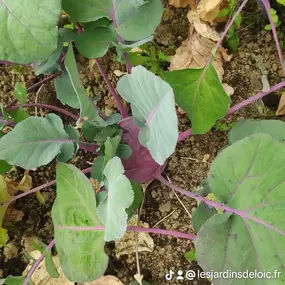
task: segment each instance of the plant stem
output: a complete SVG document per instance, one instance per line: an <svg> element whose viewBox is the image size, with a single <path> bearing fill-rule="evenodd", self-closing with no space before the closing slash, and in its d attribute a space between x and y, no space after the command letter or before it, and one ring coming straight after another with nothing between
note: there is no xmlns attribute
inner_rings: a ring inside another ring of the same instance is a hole
<svg viewBox="0 0 285 285"><path fill-rule="evenodd" d="M11 199L6 201L2 203L0 203L0 206L11 203L30 194L35 193L39 191L44 189L45 188L52 186L56 184L56 180L53 180L37 187L20 194L12 197ZM90 168L88 168L81 170L84 174L90 173L92 171L92 167Z"/></svg>
<svg viewBox="0 0 285 285"><path fill-rule="evenodd" d="M182 194L183 195L190 197L198 201L202 202L211 207L220 209L226 212L228 212L239 216L243 219L246 219L251 220L262 225L275 231L284 236L285 236L285 233L274 226L265 222L264 221L249 215L246 211L240 211L233 208L227 206L221 203L210 200L203 197L190 191L188 191L177 186L171 183L159 174L156 178L161 182L172 189Z"/></svg>
<svg viewBox="0 0 285 285"><path fill-rule="evenodd" d="M276 46L278 53L279 58L283 72L284 76L285 75L285 71L284 62L281 49L275 25L272 19L272 17L270 13L271 6L269 0L261 0L264 6L270 23L272 31Z"/></svg>
<svg viewBox="0 0 285 285"><path fill-rule="evenodd" d="M183 238L193 240L197 237L196 236L192 234L184 233L176 231L168 230L153 228L145 228L133 226L128 226L127 229L127 231L143 232L157 234L172 236L178 238ZM103 231L105 230L105 226L85 227L63 226L56 226L59 228L68 229L76 231L95 231L95 230L99 231Z"/></svg>
<svg viewBox="0 0 285 285"><path fill-rule="evenodd" d="M113 97L120 112L122 116L122 118L125 118L129 116L125 108L121 102L121 101L118 94L112 84L109 80L107 75L102 66L98 60L99 59L95 59L96 64L100 72L103 77L104 80L107 85L109 90Z"/></svg>
<svg viewBox="0 0 285 285"><path fill-rule="evenodd" d="M50 251L55 244L55 240L53 239L50 244L49 244L41 255L33 264L31 268L26 276L25 281L24 279L23 285L27 285L29 284L29 280L44 258L46 253L46 252Z"/></svg>
<svg viewBox="0 0 285 285"><path fill-rule="evenodd" d="M28 108L33 107L37 107L49 109L63 114L72 118L76 120L78 120L80 117L77 115L70 112L59 107L58 107L51 105L39 103L31 103L27 104L19 104L15 106L10 107L5 110L8 112L17 109L21 108L22 107Z"/></svg>
<svg viewBox="0 0 285 285"><path fill-rule="evenodd" d="M7 125L11 127L15 127L16 125L16 123L12 121L8 120L4 120L1 116L0 119L0 123Z"/></svg>
<svg viewBox="0 0 285 285"><path fill-rule="evenodd" d="M261 91L255 95L241 102L230 108L227 114L227 116L229 116L233 114L235 112L258 100L269 94L278 90L283 87L285 87L285 81L283 81L279 83L270 88L268 91Z"/></svg>
<svg viewBox="0 0 285 285"><path fill-rule="evenodd" d="M29 93L33 91L35 89L50 81L54 79L60 75L62 74L62 72L58 72L58 73L51 75L45 78L39 82L31 86L27 89L27 93ZM8 104L6 108L9 108L16 104L18 101L19 100L15 99L13 100Z"/></svg>

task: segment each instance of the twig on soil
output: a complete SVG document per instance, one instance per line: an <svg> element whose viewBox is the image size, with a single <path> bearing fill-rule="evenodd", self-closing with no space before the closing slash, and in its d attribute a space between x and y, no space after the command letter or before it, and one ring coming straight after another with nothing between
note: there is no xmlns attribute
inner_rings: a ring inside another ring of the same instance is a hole
<svg viewBox="0 0 285 285"><path fill-rule="evenodd" d="M41 255L33 264L31 268L27 274L25 279L23 283L23 285L27 285L29 284L29 280L35 271L43 260L45 256L46 252L50 251L55 244L55 240L53 239L50 244L49 244Z"/></svg>
<svg viewBox="0 0 285 285"><path fill-rule="evenodd" d="M125 118L129 116L125 108L121 102L120 98L118 94L112 84L109 80L107 75L105 71L99 61L100 60L95 59L96 64L101 74L102 75L104 80L107 85L109 90L112 95L119 110L122 116L122 118Z"/></svg>
<svg viewBox="0 0 285 285"><path fill-rule="evenodd" d="M52 186L56 184L56 180L53 180L37 187L20 194L11 198L11 199L6 201L2 203L0 203L0 206L11 203L30 194L35 193L48 187ZM92 168L88 168L81 170L84 174L90 173L92 170Z"/></svg>
<svg viewBox="0 0 285 285"><path fill-rule="evenodd" d="M35 104L39 103L38 102L38 97L41 91L44 86L44 84L42 85L41 86L37 92L35 98ZM38 112L37 107L37 105L35 108L35 116L37 116L37 110Z"/></svg>
<svg viewBox="0 0 285 285"><path fill-rule="evenodd" d="M77 120L80 118L79 115L74 114L66 110L59 107L54 106L52 105L40 103L30 103L28 104L18 104L18 105L7 108L6 111L8 112L12 110L18 109L21 107L29 108L32 107L37 107L49 109L63 114L72 118L76 120Z"/></svg>
<svg viewBox="0 0 285 285"><path fill-rule="evenodd" d="M177 211L175 210L174 210L166 216L164 217L156 223L153 227L154 228L161 224L162 222L171 216Z"/></svg>

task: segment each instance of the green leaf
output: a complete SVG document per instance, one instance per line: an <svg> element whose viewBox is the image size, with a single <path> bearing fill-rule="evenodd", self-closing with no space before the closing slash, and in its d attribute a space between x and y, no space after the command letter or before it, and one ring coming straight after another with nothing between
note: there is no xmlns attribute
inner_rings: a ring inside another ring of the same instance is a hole
<svg viewBox="0 0 285 285"><path fill-rule="evenodd" d="M101 18L106 17L110 19L111 19L111 4L110 0L84 0L80 1L74 0L63 0L63 9L70 15L73 20L84 23L84 22L88 22L95 21Z"/></svg>
<svg viewBox="0 0 285 285"><path fill-rule="evenodd" d="M47 164L61 152L63 147L70 146L74 147L67 134L65 133L61 119L57 116L53 114L49 114L46 118L32 116L21 122L10 132L0 139L0 159L5 160L12 165L16 165L26 169L33 169Z"/></svg>
<svg viewBox="0 0 285 285"><path fill-rule="evenodd" d="M17 123L21 122L22 121L23 121L29 117L29 115L25 110L25 109L21 107L21 108L14 110L10 111L9 113L13 120Z"/></svg>
<svg viewBox="0 0 285 285"><path fill-rule="evenodd" d="M228 212L214 215L201 227L195 242L198 263L202 266L204 271L224 272L228 270L235 272L256 271L260 272L264 271L273 273L277 271L281 273L280 277L274 279L274 285L284 284L285 272L284 266L285 260L284 252L285 232L285 226L284 222L285 208L284 174L285 170L284 158L285 154L284 144L278 142L266 134L255 134L237 142L222 151L212 164L208 180L212 191L219 201L227 206L239 211L242 216L235 215ZM235 279L231 284L253 285L269 283L261 279ZM226 280L216 280L219 284L229 284Z"/></svg>
<svg viewBox="0 0 285 285"><path fill-rule="evenodd" d="M119 144L117 151L117 156L122 159L126 159L130 157L132 153L132 149L126 144Z"/></svg>
<svg viewBox="0 0 285 285"><path fill-rule="evenodd" d="M79 141L80 139L80 135L77 129L70 125L66 125L68 126L64 126L64 129L67 134L71 140L74 140ZM75 143L75 153L77 152L79 148L79 144L77 143Z"/></svg>
<svg viewBox="0 0 285 285"><path fill-rule="evenodd" d="M0 176L0 219L0 248L2 247L8 242L9 238L8 234L6 229L2 228L4 216L9 204L7 204L1 205L1 204L10 200L11 198L11 197L8 192L7 185L7 184L4 177L1 174Z"/></svg>
<svg viewBox="0 0 285 285"><path fill-rule="evenodd" d="M249 119L247 120L241 120L234 125L234 126L229 133L229 144L232 144L239 140L240 140L248 136L258 133L262 133L267 134L271 136L276 140L280 142L285 142L285 123L281 121L277 120L259 120Z"/></svg>
<svg viewBox="0 0 285 285"><path fill-rule="evenodd" d="M95 179L100 182L103 180L104 161L105 160L104 156L98 156L100 157L96 158L92 167L92 169L91 176Z"/></svg>
<svg viewBox="0 0 285 285"><path fill-rule="evenodd" d="M25 104L27 99L27 90L26 88L22 83L18 82L15 85L14 91L14 95L17 100L18 100L20 104Z"/></svg>
<svg viewBox="0 0 285 285"><path fill-rule="evenodd" d="M107 164L104 169L104 175L106 178L105 184L108 191L108 199L106 199L99 205L97 209L98 215L101 221L105 226L105 234L104 239L107 241L117 240L121 238L124 234L127 228L127 224L128 216L125 210L132 205L134 198L134 194L131 183L124 174L124 169L120 159L117 157L113 157Z"/></svg>
<svg viewBox="0 0 285 285"><path fill-rule="evenodd" d="M129 285L141 285L135 280L131 282L130 281ZM150 285L152 284L144 280L142 280L142 285Z"/></svg>
<svg viewBox="0 0 285 285"><path fill-rule="evenodd" d="M134 199L132 204L127 210L126 208L127 215L128 213L128 218L130 219L134 213L139 207L142 202L143 198L143 194L141 186L137 183L133 181L131 181L132 188L134 193Z"/></svg>
<svg viewBox="0 0 285 285"><path fill-rule="evenodd" d="M4 160L0 160L0 174L6 173L7 172L11 170L12 168L12 166L5 161ZM3 133L0 132L0 138L4 137L3 136Z"/></svg>
<svg viewBox="0 0 285 285"><path fill-rule="evenodd" d="M178 138L178 121L176 113L174 97L173 91L169 84L161 79L160 77L156 76L145 68L141 66L132 68L132 73L121 78L118 83L117 88L121 96L127 101L131 103L132 112L134 117L144 125L141 130L139 136L140 143L148 148L155 161L161 165L163 165L166 159L174 152Z"/></svg>
<svg viewBox="0 0 285 285"><path fill-rule="evenodd" d="M115 137L107 139L104 145L105 145L105 155L104 166L114 157L115 157L117 150L121 140L121 136L115 136Z"/></svg>
<svg viewBox="0 0 285 285"><path fill-rule="evenodd" d="M80 104L78 100L76 92L73 87L72 83L68 74L69 73L65 71L63 74L55 79L54 83L57 95L57 98L64 104L66 104L73 108L78 109L80 108Z"/></svg>
<svg viewBox="0 0 285 285"><path fill-rule="evenodd" d="M84 23L82 23L82 25L85 31L91 29L93 29L99 27L109 27L111 25L112 21L107 18L101 18L95 21Z"/></svg>
<svg viewBox="0 0 285 285"><path fill-rule="evenodd" d="M235 20L235 23L238 28L239 28L242 22L242 18L241 14L238 14L238 15Z"/></svg>
<svg viewBox="0 0 285 285"><path fill-rule="evenodd" d="M88 121L85 121L82 126L82 131L84 135L88 140L93 141L95 139L96 135L100 133L102 131L102 127L99 127L92 124Z"/></svg>
<svg viewBox="0 0 285 285"><path fill-rule="evenodd" d="M28 64L45 58L51 55L55 51L57 47L58 31L57 26L58 20L61 14L61 2L57 0L44 1L30 0L19 5L19 1L15 0L1 0L0 11L0 20L1 24L0 29L1 40L0 55L0 59L22 64Z"/></svg>
<svg viewBox="0 0 285 285"><path fill-rule="evenodd" d="M226 115L231 100L225 91L212 64L210 64L203 76L204 68L196 69L186 69L173 71L165 74L166 79L174 90L177 104L188 114L192 124L192 134L203 134L208 132L215 124L217 120L222 118Z"/></svg>
<svg viewBox="0 0 285 285"><path fill-rule="evenodd" d="M107 125L113 125L119 122L122 118L121 114L117 113L116 113L114 114L113 114L109 117L108 118L106 121Z"/></svg>
<svg viewBox="0 0 285 285"><path fill-rule="evenodd" d="M70 281L77 282L90 282L98 278L104 274L108 264L108 257L104 251L104 231L78 231L71 229L61 228L65 226L82 227L95 227L101 225L96 212L96 203L95 194L91 184L87 177L78 169L74 166L61 163L57 165L56 175L57 187L57 196L52 209L52 218L55 228L55 243L59 256L61 266L65 275Z"/></svg>
<svg viewBox="0 0 285 285"><path fill-rule="evenodd" d="M72 45L70 45L67 52L65 60L65 65L71 81L73 87L80 105L80 114L81 118L87 118L92 121L94 121L100 125L102 126L106 126L106 122L100 117L96 108L92 101L86 94L85 90L80 81L80 80L76 63Z"/></svg>
<svg viewBox="0 0 285 285"><path fill-rule="evenodd" d="M51 251L46 251L45 254L45 264L46 270L51 277L54 278L59 278L59 274L55 265L53 259Z"/></svg>
<svg viewBox="0 0 285 285"><path fill-rule="evenodd" d="M108 49L116 44L118 40L116 34L112 30L107 27L96 27L98 28L89 29L78 35L78 36L75 41L75 44L80 53L84 56L90 59L95 58L102 57L107 53Z"/></svg>
<svg viewBox="0 0 285 285"><path fill-rule="evenodd" d="M203 203L200 203L198 207L192 214L192 221L195 232L199 232L200 229L203 224L210 218L217 213L217 210L208 206L202 202Z"/></svg>
<svg viewBox="0 0 285 285"><path fill-rule="evenodd" d="M9 276L4 279L0 279L0 285L4 285L2 284L9 285L22 285L25 279L25 276Z"/></svg>
<svg viewBox="0 0 285 285"><path fill-rule="evenodd" d="M196 260L196 252L195 250L191 250L185 253L185 258L186 256L187 260L191 262Z"/></svg>
<svg viewBox="0 0 285 285"><path fill-rule="evenodd" d="M220 11L217 16L217 18L220 18L228 16L230 12L229 8L224 8L221 10Z"/></svg>
<svg viewBox="0 0 285 285"><path fill-rule="evenodd" d="M285 0L277 0L278 3L285 6Z"/></svg>
<svg viewBox="0 0 285 285"><path fill-rule="evenodd" d="M113 126L108 126L99 131L95 136L94 139L98 144L106 143L104 142L109 138L115 137L116 136L121 135L121 131L120 127L116 125L111 125Z"/></svg>
<svg viewBox="0 0 285 285"><path fill-rule="evenodd" d="M160 0L147 0L149 1L141 0L113 0L114 5L115 9L115 16L118 27L116 30L123 39L127 41L136 41L144 39L150 37L154 32L156 28L160 23L163 11L163 8Z"/></svg>

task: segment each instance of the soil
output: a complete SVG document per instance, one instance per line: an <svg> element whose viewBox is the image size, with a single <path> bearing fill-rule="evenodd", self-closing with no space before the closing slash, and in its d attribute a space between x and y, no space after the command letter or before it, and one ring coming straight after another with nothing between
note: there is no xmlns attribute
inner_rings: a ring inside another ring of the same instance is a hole
<svg viewBox="0 0 285 285"><path fill-rule="evenodd" d="M240 34L240 46L230 62L225 65L225 73L223 81L233 87L235 91L232 97L232 105L257 93L262 89L261 73L257 63L262 62L268 74L268 78L271 85L279 82L284 79L277 54L273 37L261 27L250 25L242 28ZM26 266L26 262L24 258L24 250L29 250L31 243L31 238L36 237L48 244L53 238L53 228L50 212L55 196L55 188L46 188L42 193L46 201L45 205L40 204L34 194L18 200L12 206L14 210L6 217L4 226L8 229L10 239L7 247L0 249L0 278L10 275L21 275ZM227 132L214 127L210 132L204 135L192 136L183 142L178 144L176 152L170 158L165 173L174 184L186 189L192 189L198 186L207 175L211 162L222 149L227 146ZM157 227L185 232L194 233L191 221L191 215L196 208L196 202L173 191L157 182L153 182L146 190L144 206L142 212L141 221L148 223L150 227ZM140 268L145 279L154 285L173 284L183 283L176 280L176 275L172 281L165 281L165 274L172 270L176 273L181 269L184 273L188 270L201 270L195 261L189 262L185 257L185 252L192 250L194 246L192 241L157 235L151 235L154 241L154 251L150 253L139 253ZM167 55L173 55L176 49L187 36L188 30L187 9L176 9L166 4L163 19L155 34L155 41ZM98 96L98 104L108 116L117 109L101 76L93 62L78 56L80 74L84 87L88 89L90 94ZM15 83L19 81L30 86L41 79L34 76L32 70L28 67L18 70L11 66L0 66L0 103L5 105L13 99L13 91ZM115 255L113 242L106 245L106 252L111 256L107 274L114 274L125 284L131 281L137 272L135 254L122 256L118 260ZM261 111L256 104L252 104L231 117L227 122L233 122L242 118L273 118L278 104L280 92L268 96ZM47 103L63 107L61 103L57 100L54 88L52 83L48 83L37 93L29 93L29 102ZM34 187L55 179L55 162L31 172ZM109 51L106 56L100 60L111 80L115 83L119 78L113 72L119 70L125 73L125 67L113 60L114 54ZM89 167L94 158L89 154L80 150L71 162L81 169ZM19 182L24 172L21 168L15 168L8 175ZM184 115L180 115L180 130L186 130L190 123ZM189 281L184 280L183 284L194 284L205 285L211 283L203 279L199 280ZM23 212L23 217L15 221L16 210ZM38 109L38 115L47 115L47 110ZM74 123L70 119L61 116L65 123ZM28 109L31 114L35 113L35 109ZM281 26L280 35L284 33Z"/></svg>

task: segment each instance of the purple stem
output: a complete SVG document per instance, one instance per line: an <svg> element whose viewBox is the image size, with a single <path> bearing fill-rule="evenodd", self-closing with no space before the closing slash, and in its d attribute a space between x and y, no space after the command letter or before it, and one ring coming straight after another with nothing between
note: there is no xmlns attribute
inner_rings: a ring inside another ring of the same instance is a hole
<svg viewBox="0 0 285 285"><path fill-rule="evenodd" d="M119 97L119 96L113 86L109 80L107 75L102 66L98 60L99 59L95 59L96 64L100 72L103 77L104 80L107 85L109 90L113 97L120 112L123 118L129 117L129 116Z"/></svg>
<svg viewBox="0 0 285 285"><path fill-rule="evenodd" d="M277 232L285 237L285 233L274 226L265 222L264 221L249 215L244 211L240 211L233 208L227 206L221 203L212 201L205 198L199 195L186 190L174 185L167 180L166 180L160 173L156 178L161 182L169 187L174 190L182 194L183 195L190 197L198 201L202 202L211 207L217 208L223 210L223 211L232 213L239 216L243 219L245 220L246 219L251 220Z"/></svg>
<svg viewBox="0 0 285 285"><path fill-rule="evenodd" d="M190 127L189 129L183 132L180 132L179 135L178 139L178 143L184 140L190 136L192 135L192 130Z"/></svg>
<svg viewBox="0 0 285 285"><path fill-rule="evenodd" d="M268 91L262 91L255 95L230 108L227 114L227 116L229 116L233 114L235 112L258 100L271 93L274 92L283 87L285 87L285 81L283 81L279 83L270 88Z"/></svg>
<svg viewBox="0 0 285 285"><path fill-rule="evenodd" d="M118 29L118 26L115 14L115 10L113 0L110 0L111 4L111 15L115 30L117 27ZM132 65L129 59L128 54L127 52L124 52L124 56L126 63L126 67L129 74L131 73ZM124 44L125 43L123 38L122 37L118 35L118 40L119 38L120 43Z"/></svg>
<svg viewBox="0 0 285 285"><path fill-rule="evenodd" d="M196 236L192 234L189 234L176 231L168 230L153 228L145 228L133 226L128 226L127 229L127 231L143 232L150 233L166 235L171 236L178 238L183 238L193 240L197 237ZM106 227L102 226L90 227L84 227L64 226L56 226L59 228L68 229L76 231L96 231L94 230L100 231L104 231Z"/></svg>
<svg viewBox="0 0 285 285"><path fill-rule="evenodd" d="M31 92L35 89L52 80L56 78L57 77L63 73L60 72L58 73L57 73L53 75L49 76L37 83L31 86L27 89L27 93L29 93ZM13 100L8 104L6 108L9 108L16 104L18 101L19 100L15 99Z"/></svg>
<svg viewBox="0 0 285 285"><path fill-rule="evenodd" d="M20 194L12 197L11 199L6 201L2 203L0 203L0 206L7 204L9 204L13 202L30 194L35 193L39 191L44 189L45 188L52 186L56 184L56 180L53 180L37 187ZM92 171L92 167L90 168L88 168L81 170L84 174L90 173Z"/></svg>
<svg viewBox="0 0 285 285"><path fill-rule="evenodd" d="M55 245L55 240L53 239L50 244L46 247L44 251L41 255L33 264L31 268L26 276L25 281L24 279L23 285L27 285L29 284L29 280L44 258L46 253L46 252L51 251L52 247Z"/></svg>
<svg viewBox="0 0 285 285"><path fill-rule="evenodd" d="M8 108L7 106L6 111L8 112L13 110L18 109L21 107L27 107L25 108L35 107L44 108L48 109L61 113L74 119L77 120L80 118L79 116L61 108L51 105L39 103L31 103L27 104L19 104L15 106L10 107Z"/></svg>
<svg viewBox="0 0 285 285"><path fill-rule="evenodd" d="M285 70L283 58L277 33L276 28L272 19L272 17L270 13L271 6L269 0L261 0L263 3L269 20L271 27L272 31L276 46L278 52L279 58L283 72L284 76L285 74Z"/></svg>
<svg viewBox="0 0 285 285"><path fill-rule="evenodd" d="M0 118L0 123L6 124L7 125L11 127L15 127L16 125L16 123L12 121L6 120L4 120L1 116Z"/></svg>

